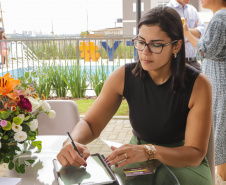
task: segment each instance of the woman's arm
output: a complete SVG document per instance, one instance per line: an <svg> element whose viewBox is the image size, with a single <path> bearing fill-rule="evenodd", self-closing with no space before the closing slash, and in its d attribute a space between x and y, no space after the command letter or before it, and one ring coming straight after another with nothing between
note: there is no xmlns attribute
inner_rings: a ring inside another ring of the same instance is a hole
<svg viewBox="0 0 226 185"><path fill-rule="evenodd" d="M111 74L105 83L102 90L100 94L90 109L87 113L82 121L80 122L76 126L72 132L72 138L76 141L83 144L86 144L93 140L97 138L118 109L121 103L124 86L124 75L125 67L123 66L118 69Z"/></svg>
<svg viewBox="0 0 226 185"><path fill-rule="evenodd" d="M185 19L183 27L184 29L184 35L187 39L194 47L195 48L197 49L197 42L200 40L197 38L199 38L201 34L200 33L197 29L195 29L189 30L188 26L187 25L187 20ZM200 34L199 37L196 36L198 36L197 32Z"/></svg>
<svg viewBox="0 0 226 185"><path fill-rule="evenodd" d="M187 119L186 129L185 136L185 142L184 146L172 148L157 146L155 144L156 153L154 158L159 160L165 164L170 166L177 167L196 166L200 164L206 154L208 146L209 139L212 121L212 94L211 85L209 80L204 74L200 74L196 80L194 85L192 94L189 102L189 106L190 110ZM146 161L148 158L143 145L125 145L117 149L113 148L114 151L105 159L112 165L115 164L124 159L125 159L124 153L127 153L128 159L117 165L120 167L133 162L137 162Z"/></svg>
<svg viewBox="0 0 226 185"><path fill-rule="evenodd" d="M185 136L185 142L184 146L175 148L169 148L167 149L163 147L156 146L156 158L168 165L177 167L190 166L196 166L200 164L206 154L207 151L212 121L212 90L210 82L208 78L204 74L200 74L197 79L194 85L192 94L190 99L189 106L190 109L187 120Z"/></svg>
<svg viewBox="0 0 226 185"><path fill-rule="evenodd" d="M117 110L121 104L124 86L125 69L124 65L114 71L109 77L105 83L102 90L100 94L86 115L83 120L79 121L73 130L71 134L72 137L78 147L79 152L83 153L83 158L89 157L89 153L87 149L84 145L90 142L99 136L101 132L110 120ZM73 149L69 139L64 142L63 147L57 157L60 163L64 166L72 165L77 166L81 166L84 162Z"/></svg>

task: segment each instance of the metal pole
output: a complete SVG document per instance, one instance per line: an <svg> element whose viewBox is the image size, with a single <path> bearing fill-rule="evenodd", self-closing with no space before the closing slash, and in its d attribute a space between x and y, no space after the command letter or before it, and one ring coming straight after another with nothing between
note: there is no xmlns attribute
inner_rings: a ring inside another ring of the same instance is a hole
<svg viewBox="0 0 226 185"><path fill-rule="evenodd" d="M136 0L136 33L138 36L139 32L138 27L139 21L141 17L141 0ZM139 59L138 52L137 53L137 62L138 60Z"/></svg>
<svg viewBox="0 0 226 185"><path fill-rule="evenodd" d="M136 29L137 27L136 32L138 36L139 31L138 28L138 24L141 17L141 0L136 0Z"/></svg>
<svg viewBox="0 0 226 185"><path fill-rule="evenodd" d="M87 33L86 33L88 37L88 0L86 0L86 8L87 20Z"/></svg>

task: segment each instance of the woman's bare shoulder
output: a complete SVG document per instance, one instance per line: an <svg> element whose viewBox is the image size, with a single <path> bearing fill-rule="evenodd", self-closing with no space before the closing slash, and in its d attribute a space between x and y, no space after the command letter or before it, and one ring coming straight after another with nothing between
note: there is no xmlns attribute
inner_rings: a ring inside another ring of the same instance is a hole
<svg viewBox="0 0 226 185"><path fill-rule="evenodd" d="M212 96L212 88L211 83L209 79L205 74L201 73L200 73L197 78L194 85L191 96L190 103L190 108L196 102L202 102L207 101L211 102Z"/></svg>
<svg viewBox="0 0 226 185"><path fill-rule="evenodd" d="M106 88L121 95L123 94L124 85L125 73L125 65L119 67L110 75L105 83L103 91Z"/></svg>

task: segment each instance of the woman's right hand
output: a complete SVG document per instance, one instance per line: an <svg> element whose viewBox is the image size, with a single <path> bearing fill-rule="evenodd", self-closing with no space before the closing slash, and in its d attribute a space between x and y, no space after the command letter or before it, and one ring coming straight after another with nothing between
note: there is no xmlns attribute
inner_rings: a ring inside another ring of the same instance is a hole
<svg viewBox="0 0 226 185"><path fill-rule="evenodd" d="M66 141L63 146L63 147L57 156L57 158L60 163L63 167L70 166L74 166L78 167L82 166L82 165L86 167L87 165L86 160L89 156L90 154L86 146L75 142L75 144L79 151L82 155L82 157L80 157L80 156L74 148L70 141Z"/></svg>

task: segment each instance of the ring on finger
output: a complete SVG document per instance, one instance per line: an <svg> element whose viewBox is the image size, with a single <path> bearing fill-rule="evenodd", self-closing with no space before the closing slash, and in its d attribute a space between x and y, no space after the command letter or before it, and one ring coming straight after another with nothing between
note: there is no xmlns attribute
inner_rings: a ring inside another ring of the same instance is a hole
<svg viewBox="0 0 226 185"><path fill-rule="evenodd" d="M125 157L126 160L128 157L126 153L124 153Z"/></svg>

